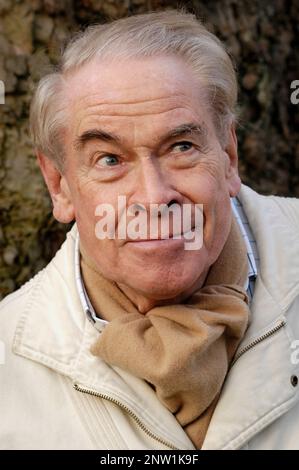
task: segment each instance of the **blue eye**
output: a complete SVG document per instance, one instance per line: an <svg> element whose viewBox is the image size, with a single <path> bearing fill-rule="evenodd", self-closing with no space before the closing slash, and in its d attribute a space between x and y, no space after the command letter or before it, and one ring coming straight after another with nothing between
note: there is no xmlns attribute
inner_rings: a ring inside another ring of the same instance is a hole
<svg viewBox="0 0 299 470"><path fill-rule="evenodd" d="M97 161L102 165L100 166L114 166L118 164L119 164L119 160L117 156L111 155L106 155L102 157Z"/></svg>
<svg viewBox="0 0 299 470"><path fill-rule="evenodd" d="M173 145L172 148L175 149L176 147L180 147L180 152L185 152L189 150L193 147L193 144L191 142L185 141L181 141L183 142L178 142Z"/></svg>

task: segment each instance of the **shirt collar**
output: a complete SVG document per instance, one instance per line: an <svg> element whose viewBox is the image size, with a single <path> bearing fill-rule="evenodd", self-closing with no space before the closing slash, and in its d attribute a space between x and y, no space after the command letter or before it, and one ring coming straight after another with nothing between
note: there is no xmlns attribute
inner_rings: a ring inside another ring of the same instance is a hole
<svg viewBox="0 0 299 470"><path fill-rule="evenodd" d="M258 270L259 258L257 253L256 244L248 222L247 218L240 200L236 197L231 199L231 205L233 213L237 221L244 240L247 248L247 254L248 260L249 270L248 277L257 276Z"/></svg>
<svg viewBox="0 0 299 470"><path fill-rule="evenodd" d="M101 331L108 322L98 317L91 303L84 284L81 273L80 263L79 232L77 232L75 244L75 276L77 289L82 307L89 320L94 324L95 328Z"/></svg>

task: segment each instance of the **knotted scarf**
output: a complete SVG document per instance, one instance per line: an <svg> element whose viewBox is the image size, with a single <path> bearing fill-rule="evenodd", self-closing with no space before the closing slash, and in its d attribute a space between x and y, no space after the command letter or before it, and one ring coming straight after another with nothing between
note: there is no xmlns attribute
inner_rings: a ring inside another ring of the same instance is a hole
<svg viewBox="0 0 299 470"><path fill-rule="evenodd" d="M130 300L115 283L103 278L97 287L100 311L109 322L92 347L92 353L111 365L117 366L146 381L155 390L157 397L168 410L172 413L183 428L197 449L201 448L231 361L248 325L249 315L248 299L244 287L248 274L247 250L237 222L233 216L229 236L217 261L211 266L203 286L182 303L154 307L145 314L141 314Z"/></svg>

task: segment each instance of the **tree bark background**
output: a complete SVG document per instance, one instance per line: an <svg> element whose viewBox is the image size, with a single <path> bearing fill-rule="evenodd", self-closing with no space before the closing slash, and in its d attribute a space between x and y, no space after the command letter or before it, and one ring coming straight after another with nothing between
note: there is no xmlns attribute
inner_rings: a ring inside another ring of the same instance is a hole
<svg viewBox="0 0 299 470"><path fill-rule="evenodd" d="M0 298L15 290L49 262L64 239L69 226L63 226L54 221L51 212L51 203L37 165L28 131L28 110L34 87L40 78L57 59L61 45L71 33L91 23L102 22L128 15L149 11L184 6L204 21L211 31L223 39L235 61L239 75L239 93L240 116L238 133L239 143L240 172L243 182L261 193L299 197L299 105L292 105L290 99L290 85L293 80L299 80L299 0L274 0L270 1L244 0L166 1L160 0L0 0L0 78L5 84L5 104L0 104Z"/></svg>

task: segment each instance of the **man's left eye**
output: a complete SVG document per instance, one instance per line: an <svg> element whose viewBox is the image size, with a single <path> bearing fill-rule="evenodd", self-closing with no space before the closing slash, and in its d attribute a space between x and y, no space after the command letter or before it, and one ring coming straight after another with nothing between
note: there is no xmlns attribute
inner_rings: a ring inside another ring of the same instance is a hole
<svg viewBox="0 0 299 470"><path fill-rule="evenodd" d="M173 147L170 148L175 149L177 148L177 151L181 152L185 152L189 150L193 147L193 144L191 142L185 141L181 141L183 142L178 142L171 146Z"/></svg>

